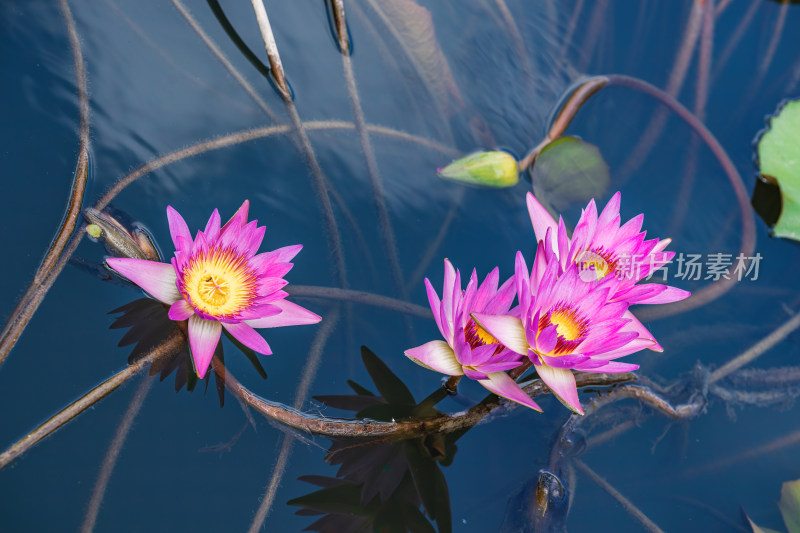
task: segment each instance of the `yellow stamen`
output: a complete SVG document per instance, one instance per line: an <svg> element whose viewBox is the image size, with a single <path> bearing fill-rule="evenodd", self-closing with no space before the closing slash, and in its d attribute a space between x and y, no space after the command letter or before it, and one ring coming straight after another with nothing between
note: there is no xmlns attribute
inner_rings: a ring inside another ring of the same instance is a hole
<svg viewBox="0 0 800 533"><path fill-rule="evenodd" d="M220 317L234 315L248 308L256 298L257 276L248 264L246 258L233 250L214 247L191 258L182 275L182 290L190 302L198 311L213 317Z"/></svg>
<svg viewBox="0 0 800 533"><path fill-rule="evenodd" d="M557 330L557 335L568 341L572 341L582 336L584 327L577 320L574 310L567 308L561 308L551 313L550 318L550 322L556 326Z"/></svg>

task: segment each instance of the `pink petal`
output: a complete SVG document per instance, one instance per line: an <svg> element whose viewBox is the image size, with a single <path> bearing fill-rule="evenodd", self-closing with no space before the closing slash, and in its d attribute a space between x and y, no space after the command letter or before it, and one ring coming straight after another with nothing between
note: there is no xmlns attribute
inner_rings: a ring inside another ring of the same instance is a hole
<svg viewBox="0 0 800 533"><path fill-rule="evenodd" d="M429 304L432 310L435 321L441 333L445 335L441 319L441 302L436 292L428 278L425 278L425 283Z"/></svg>
<svg viewBox="0 0 800 533"><path fill-rule="evenodd" d="M460 375L464 374L462 367L456 359L454 351L446 342L439 340L434 340L420 346L405 351L405 355L413 361L423 367L451 376Z"/></svg>
<svg viewBox="0 0 800 533"><path fill-rule="evenodd" d="M574 376L570 370L553 368L546 365L534 365L539 376L561 402L572 411L579 414L584 414L578 399L577 388Z"/></svg>
<svg viewBox="0 0 800 533"><path fill-rule="evenodd" d="M176 250L182 250L187 241L191 243L192 239L188 226L183 218L175 209L168 205L167 210L168 223L172 239L175 246Z"/></svg>
<svg viewBox="0 0 800 533"><path fill-rule="evenodd" d="M186 300L181 299L172 304L169 310L168 317L174 321L181 321L186 320L195 314L194 310Z"/></svg>
<svg viewBox="0 0 800 533"><path fill-rule="evenodd" d="M591 368L581 368L579 365L576 369L584 372L601 373L616 373L631 372L638 369L640 365L626 363L614 362L610 362L602 366Z"/></svg>
<svg viewBox="0 0 800 533"><path fill-rule="evenodd" d="M220 224L221 222L219 213L217 209L215 209L210 218L204 231L209 241L214 242L219 238L220 230Z"/></svg>
<svg viewBox="0 0 800 533"><path fill-rule="evenodd" d="M487 379L477 381L487 389L497 395L525 406L541 412L542 410L519 386L510 376L504 372L495 372L487 374Z"/></svg>
<svg viewBox="0 0 800 533"><path fill-rule="evenodd" d="M525 329L520 319L512 316L504 315L490 315L478 313L473 313L471 316L480 326L509 349L519 354L526 355L530 346L526 338Z"/></svg>
<svg viewBox="0 0 800 533"><path fill-rule="evenodd" d="M143 289L153 297L167 304L172 304L182 297L181 296L176 285L177 276L174 267L170 264L130 258L109 258L105 261L113 269Z"/></svg>
<svg viewBox="0 0 800 533"><path fill-rule="evenodd" d="M245 224L247 220L249 207L249 200L245 200L242 205L233 216L221 229L221 233L225 233L228 228L232 227L239 228Z"/></svg>
<svg viewBox="0 0 800 533"><path fill-rule="evenodd" d="M240 342L246 346L259 353L266 355L272 354L271 349L265 339L244 321L239 323L223 323L223 327Z"/></svg>
<svg viewBox="0 0 800 533"><path fill-rule="evenodd" d="M555 348L558 340L557 329L557 325L551 325L540 331L536 339L536 347L538 352L546 354L552 352Z"/></svg>
<svg viewBox="0 0 800 533"><path fill-rule="evenodd" d="M659 304L670 303L682 300L688 298L691 294L690 292L670 286L666 286L666 288L658 294L646 299L638 300L636 304Z"/></svg>
<svg viewBox="0 0 800 533"><path fill-rule="evenodd" d="M298 325L314 324L320 322L322 318L314 313L298 305L283 299L271 303L271 305L281 308L281 313L275 315L257 319L247 320L245 323L254 328L267 328Z"/></svg>
<svg viewBox="0 0 800 533"><path fill-rule="evenodd" d="M621 331L636 331L639 335L639 339L649 340L653 343L648 348L654 351L663 352L663 348L649 331L635 316L629 309L622 316L623 318L631 320Z"/></svg>
<svg viewBox="0 0 800 533"><path fill-rule="evenodd" d="M199 378L204 378L213 357L215 350L220 338L222 327L220 323L216 321L208 320L203 319L196 315L189 318L188 325L189 339L193 361L195 366L195 370Z"/></svg>
<svg viewBox="0 0 800 533"><path fill-rule="evenodd" d="M292 245L277 249L272 251L259 254L254 257L251 262L256 268L262 268L274 263L286 263L291 261L301 250L303 246L301 245Z"/></svg>
<svg viewBox="0 0 800 533"><path fill-rule="evenodd" d="M537 241L544 240L548 228L552 228L554 232L557 231L557 223L549 213L529 191L526 196L526 200L529 213Z"/></svg>

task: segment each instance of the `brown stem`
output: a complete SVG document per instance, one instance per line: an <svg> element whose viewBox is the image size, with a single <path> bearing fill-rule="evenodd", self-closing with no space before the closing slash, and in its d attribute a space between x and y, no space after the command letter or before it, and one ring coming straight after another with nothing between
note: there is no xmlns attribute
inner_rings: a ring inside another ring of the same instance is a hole
<svg viewBox="0 0 800 533"><path fill-rule="evenodd" d="M800 313L797 313L783 324L761 340L710 374L709 379L709 384L713 384L745 365L750 363L768 350L783 340L800 326Z"/></svg>
<svg viewBox="0 0 800 533"><path fill-rule="evenodd" d="M95 204L94 208L99 211L103 209L130 184L156 170L184 159L226 147L257 139L290 132L291 128L285 125L280 125L237 132L208 141L202 142L157 158L136 169L118 180L112 188ZM0 340L0 362L4 359L29 322L58 276L66 265L83 238L82 232L72 239L54 267L38 284L32 283L9 319ZM418 144L451 156L459 156L458 151L437 142L387 127L372 125L367 125L369 131L401 140ZM304 123L306 129L314 131L320 130L355 129L354 123L339 121L312 121Z"/></svg>
<svg viewBox="0 0 800 533"><path fill-rule="evenodd" d="M742 218L742 233L739 252L749 258L755 249L756 238L754 217L750 204L748 193L740 174L724 149L704 124L673 97L654 86L642 80L623 75L607 75L609 85L627 87L652 96L668 107L682 119L697 133L720 163L733 189ZM693 293L691 297L683 301L637 311L638 318L644 321L667 317L703 306L720 297L732 288L736 282L735 278L728 279L722 278Z"/></svg>
<svg viewBox="0 0 800 533"><path fill-rule="evenodd" d="M131 427L143 404L145 398L156 379L151 376L146 376L137 389L120 423L110 446L103 461L100 472L94 486L84 521L81 527L81 533L90 533L94 530L102 501L115 465Z"/></svg>
<svg viewBox="0 0 800 533"><path fill-rule="evenodd" d="M309 356L303 369L301 381L297 388L293 405L293 409L301 409L307 398L311 384L317 372L319 362L326 344L336 327L342 312L337 308L326 316L325 320L317 332L309 352ZM278 486L286 468L294 439L293 434L285 433L281 447L272 475L258 509L248 531L254 533L260 531L274 501ZM226 369L218 360L214 359L214 371L224 375Z"/></svg>
<svg viewBox="0 0 800 533"><path fill-rule="evenodd" d="M711 67L715 18L714 13L714 0L705 0L698 64L697 81L695 95L694 114L701 122L705 121L706 108L709 92L709 82ZM695 179L697 158L699 147L698 138L692 135L686 159L686 167L683 173L683 177L670 227L669 235L679 235L689 207L691 194Z"/></svg>
<svg viewBox="0 0 800 533"><path fill-rule="evenodd" d="M384 188L379 169L370 138L356 82L347 35L345 13L342 0L332 0L332 4L340 47L342 66L357 132L364 156L372 191L373 200L378 216L378 221L383 243L391 269L391 273L397 295L403 300L408 300L408 294L403 281L403 276L400 266L396 240L386 201Z"/></svg>
<svg viewBox="0 0 800 533"><path fill-rule="evenodd" d="M665 90L666 94L673 98L677 96L682 86L691 63L691 59L701 31L703 16L704 0L693 0L692 7L684 34L681 46L677 55ZM631 154L622 166L620 174L624 176L629 176L638 168L647 157L661 134L668 117L666 110L658 109L653 116L637 144L630 152Z"/></svg>
<svg viewBox="0 0 800 533"><path fill-rule="evenodd" d="M426 419L411 419L394 422L385 422L367 419L361 420L330 418L307 414L285 405L260 398L237 381L228 371L226 375L226 386L246 403L264 416L292 428L311 434L339 438L362 438L377 437L388 441L405 439L431 433L448 433L471 427L491 412L502 405L512 408L517 404L496 400L478 404L465 412L454 416L444 415ZM636 376L630 373L608 374L577 373L576 377L577 387L594 386L609 386L634 380ZM523 390L533 398L550 392L549 388L539 379L525 386Z"/></svg>
<svg viewBox="0 0 800 533"><path fill-rule="evenodd" d="M57 234L35 275L31 284L13 311L11 317L0 334L0 366L1 366L32 317L33 311L29 311L30 303L34 298L37 288L51 272L64 251L76 227L83 202L88 177L89 128L90 115L86 73L78 34L67 0L58 0L67 30L74 64L79 104L79 152L66 212Z"/></svg>
<svg viewBox="0 0 800 533"><path fill-rule="evenodd" d="M286 80L285 74L267 13L262 0L250 0L253 7L269 61L272 75L275 80L282 98L286 101L291 101L292 98L291 91Z"/></svg>
<svg viewBox="0 0 800 533"><path fill-rule="evenodd" d="M518 163L520 170L526 170L532 165L538 155L545 146L554 140L562 136L582 106L596 93L608 84L608 79L603 76L595 76L581 83L570 95L560 110L549 130L545 138Z"/></svg>
<svg viewBox="0 0 800 533"><path fill-rule="evenodd" d="M425 307L384 296L362 291L326 287L299 285L290 285L285 290L291 295L297 297L318 298L352 302L384 308L432 320L433 315L429 307Z"/></svg>
<svg viewBox="0 0 800 533"><path fill-rule="evenodd" d="M155 361L175 354L184 347L186 341L184 335L179 328L175 328L168 338L161 344L153 348L140 359L104 381L51 417L10 447L0 455L0 469L4 468L18 457L76 417L91 407Z"/></svg>
<svg viewBox="0 0 800 533"><path fill-rule="evenodd" d="M578 459L574 459L573 464L622 505L626 511L643 525L646 530L652 533L665 533L659 527L631 502L602 477L587 465Z"/></svg>
<svg viewBox="0 0 800 533"><path fill-rule="evenodd" d="M274 112L258 94L255 90L239 71L232 64L217 45L208 35L180 0L171 0L173 4L179 12L212 52L215 56L255 102L273 122L280 122L279 118Z"/></svg>

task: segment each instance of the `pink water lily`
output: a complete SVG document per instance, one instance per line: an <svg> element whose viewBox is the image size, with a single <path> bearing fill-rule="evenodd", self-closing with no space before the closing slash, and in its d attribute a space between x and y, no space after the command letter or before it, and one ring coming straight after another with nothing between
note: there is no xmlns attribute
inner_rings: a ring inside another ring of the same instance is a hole
<svg viewBox="0 0 800 533"><path fill-rule="evenodd" d="M664 251L672 239L655 239L645 240L646 232L641 231L644 215L640 214L622 225L620 211L621 193L616 192L599 215L593 198L582 212L571 239L567 235L562 221L557 222L531 193L527 193L527 206L537 240L542 242L548 229L553 231L553 251L564 267L571 262L578 264L584 270L591 270L598 279L611 275L618 277L621 281L611 299L615 301L626 301L629 305L640 304L663 304L685 299L691 294L684 290L662 284L636 284L671 261L676 253Z"/></svg>
<svg viewBox="0 0 800 533"><path fill-rule="evenodd" d="M691 296L688 291L657 283L638 283L671 261L675 253L664 251L672 239L657 239L645 240L646 232L641 231L644 215L640 214L622 225L620 211L621 194L616 192L599 215L593 198L588 204L581 216L570 240L562 220L556 221L531 193L527 193L527 206L537 241L543 241L548 230L552 231L552 250L564 269L570 263L576 263L582 271L580 277L602 279L607 276L614 276L620 280L610 297L611 301L623 301L629 304L660 304L678 301ZM625 317L631 320L640 333L653 341L650 350L663 351L662 347L631 312L627 311Z"/></svg>
<svg viewBox="0 0 800 533"><path fill-rule="evenodd" d="M577 413L583 414L578 398L576 384L572 369L585 372L614 373L636 370L638 365L613 361L618 358L652 346L656 342L639 324L628 318L627 302L614 300L613 296L618 293L621 281L614 276L606 276L601 279L584 279L583 272L574 262L562 267L552 248L552 230L548 230L544 240L539 243L533 267L529 273L522 252L517 253L515 273L519 303L519 316L475 312L471 315L481 327L505 346L518 354L529 357L539 376L566 406Z"/></svg>
<svg viewBox="0 0 800 533"><path fill-rule="evenodd" d="M437 325L445 340L434 340L422 345L405 351L405 355L419 365L450 376L465 376L477 381L488 390L498 395L531 408L541 411L539 407L505 371L522 365L522 355L507 348L472 319L471 313L482 313L502 315L508 313L515 296L515 286L513 276L498 288L499 278L499 268L493 269L479 286L475 270L471 276L466 289L462 291L461 275L446 259L442 296L441 300L429 280L425 280L428 298Z"/></svg>
<svg viewBox="0 0 800 533"><path fill-rule="evenodd" d="M245 201L233 217L222 227L219 212L215 209L203 231L198 231L194 241L185 221L175 209L167 206L167 216L175 252L170 264L130 258L108 258L108 265L157 299L170 305L169 318L176 321L188 320L189 342L196 373L201 379L205 376L224 327L238 341L257 352L267 355L273 353L265 339L253 329L318 323L321 317L285 299L288 294L281 289L288 283L282 278L294 265L290 262L303 245L290 246L256 255L264 237L265 227L258 227L256 219L247 223L249 202Z"/></svg>

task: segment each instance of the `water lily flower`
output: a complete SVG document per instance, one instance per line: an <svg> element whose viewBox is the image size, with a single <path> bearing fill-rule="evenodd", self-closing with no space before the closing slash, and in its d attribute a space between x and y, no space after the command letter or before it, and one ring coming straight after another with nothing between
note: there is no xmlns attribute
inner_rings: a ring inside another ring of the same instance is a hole
<svg viewBox="0 0 800 533"><path fill-rule="evenodd" d="M505 371L521 365L523 357L507 348L471 318L471 313L508 314L515 295L514 277L510 278L499 289L499 268L492 270L480 285L474 269L466 289L462 291L460 271L454 269L449 260L445 260L445 270L442 296L441 300L429 280L425 279L428 298L437 325L445 340L434 340L406 351L405 355L419 365L450 376L466 376L477 381L491 392L541 412L539 407Z"/></svg>
<svg viewBox="0 0 800 533"><path fill-rule="evenodd" d="M660 304L678 301L690 296L689 292L662 284L636 284L671 261L676 252L664 252L672 239L655 239L645 240L646 232L641 231L644 215L640 214L622 225L620 213L621 192L613 195L599 216L595 202L591 200L584 210L570 240L562 221L558 223L529 191L526 198L529 213L537 240L542 242L549 228L553 233L553 251L565 268L568 262L577 263L583 270L591 270L598 279L611 275L617 276L621 281L611 299L615 301L624 301L630 304Z"/></svg>
<svg viewBox="0 0 800 533"><path fill-rule="evenodd" d="M569 263L564 269L555 255L551 242L552 230L548 230L545 239L539 243L533 267L529 273L522 252L517 253L515 271L519 308L519 316L473 312L472 317L478 325L509 349L531 360L539 376L565 405L575 412L583 414L578 398L575 379L571 369L588 372L615 373L636 370L638 365L613 361L618 358L652 346L655 340L640 334L639 327L627 316L628 302L614 300L613 296L619 291L620 280L614 276L606 276L601 279L584 279L581 269L574 263Z"/></svg>
<svg viewBox="0 0 800 533"><path fill-rule="evenodd" d="M644 215L640 214L621 226L620 205L621 195L618 191L609 201L599 216L593 199L582 212L571 239L567 237L566 229L562 220L557 223L553 218L531 193L527 194L527 206L537 240L542 242L548 230L553 231L552 250L564 269L568 263L578 263L582 278L602 279L610 274L621 280L610 297L611 301L623 301L629 304L661 304L683 300L691 295L688 291L657 283L637 283L671 261L676 253L664 251L672 239L657 239L645 240L646 232L640 232ZM627 311L625 316L640 333L652 341L651 351L663 351L662 347L631 312Z"/></svg>
<svg viewBox="0 0 800 533"><path fill-rule="evenodd" d="M264 237L265 227L258 227L256 219L247 223L249 202L245 201L233 217L222 227L218 210L214 210L203 232L199 230L194 241L185 221L175 209L167 206L167 216L171 235L176 250L170 264L130 258L107 258L107 264L158 300L170 305L169 318L176 321L188 320L189 342L196 373L202 379L209 367L223 327L241 343L259 353L267 355L272 353L267 341L253 329L318 323L321 317L285 299L288 294L281 289L288 283L282 277L294 266L290 261L301 250L302 245L289 246L256 255Z"/></svg>

